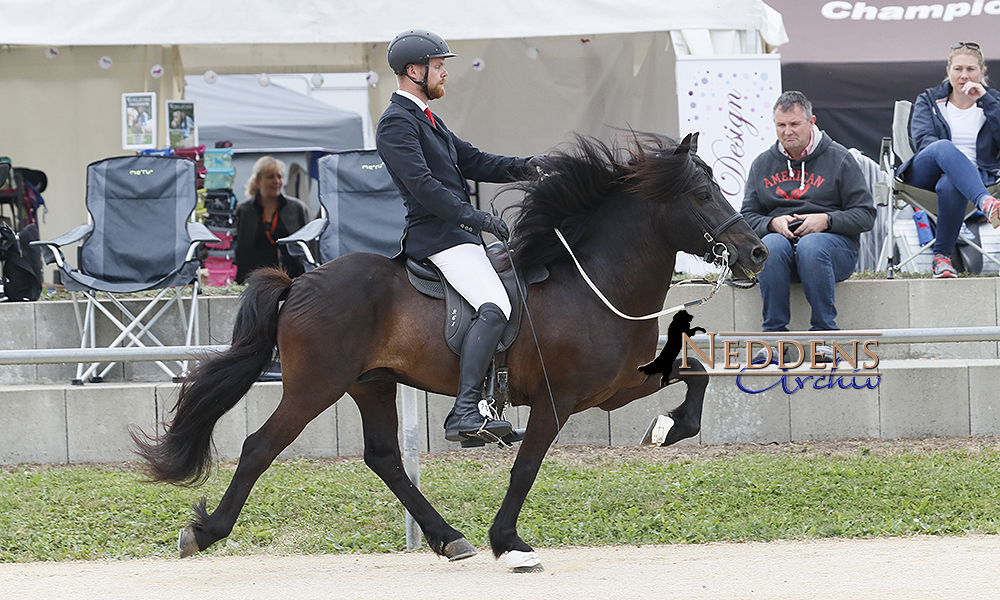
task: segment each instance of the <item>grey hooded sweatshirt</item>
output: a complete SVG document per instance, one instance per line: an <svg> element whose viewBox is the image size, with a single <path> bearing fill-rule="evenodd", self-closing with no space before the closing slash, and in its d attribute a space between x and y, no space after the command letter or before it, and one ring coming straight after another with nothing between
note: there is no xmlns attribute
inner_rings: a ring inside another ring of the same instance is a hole
<svg viewBox="0 0 1000 600"><path fill-rule="evenodd" d="M782 151L779 141L755 159L749 172L741 212L757 234L762 237L768 233L768 225L774 216L797 214L826 213L830 216L828 232L842 235L858 243L860 234L872 228L876 214L871 191L855 159L846 148L815 128L813 134L821 136L812 151L800 160L792 160Z"/></svg>

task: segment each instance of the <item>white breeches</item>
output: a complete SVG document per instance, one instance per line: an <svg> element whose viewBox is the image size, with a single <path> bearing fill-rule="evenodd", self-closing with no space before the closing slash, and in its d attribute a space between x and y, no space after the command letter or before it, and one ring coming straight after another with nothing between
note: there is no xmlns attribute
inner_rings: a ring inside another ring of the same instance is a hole
<svg viewBox="0 0 1000 600"><path fill-rule="evenodd" d="M484 247L479 244L467 243L452 247L430 256L429 260L441 271L447 281L478 311L483 304L490 303L497 305L509 320L511 313L511 306L504 287L486 254Z"/></svg>

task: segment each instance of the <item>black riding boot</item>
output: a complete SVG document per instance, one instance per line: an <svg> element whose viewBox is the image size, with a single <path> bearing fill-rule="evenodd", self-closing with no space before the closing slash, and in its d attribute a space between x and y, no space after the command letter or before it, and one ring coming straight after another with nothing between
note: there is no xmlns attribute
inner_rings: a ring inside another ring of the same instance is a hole
<svg viewBox="0 0 1000 600"><path fill-rule="evenodd" d="M478 314L467 332L463 343L460 360L459 387L455 405L445 421L446 439L450 441L460 441L473 438L480 438L490 442L495 441L491 436L479 434L482 431L488 432L497 438L501 438L511 432L512 426L506 421L490 419L480 414L478 405L482 397L482 391L486 372L489 367L506 324L507 320L501 309L493 303L486 303L479 309Z"/></svg>

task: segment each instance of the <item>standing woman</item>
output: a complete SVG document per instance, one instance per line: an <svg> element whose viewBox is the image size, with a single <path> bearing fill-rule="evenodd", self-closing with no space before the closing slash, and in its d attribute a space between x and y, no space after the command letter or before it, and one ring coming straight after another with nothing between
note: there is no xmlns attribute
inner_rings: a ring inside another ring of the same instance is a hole
<svg viewBox="0 0 1000 600"><path fill-rule="evenodd" d="M310 220L307 206L298 199L285 196L281 193L284 177L285 163L271 156L263 156L255 163L253 173L246 186L247 199L237 206L236 215L237 242L235 253L237 268L236 283L243 283L250 272L261 267L280 267L292 278L305 272L300 260L291 256L286 248L278 245L276 241L298 230Z"/></svg>
<svg viewBox="0 0 1000 600"><path fill-rule="evenodd" d="M938 197L937 233L934 245L933 278L952 278L958 276L950 261L969 201L982 210L993 227L1000 227L1000 202L987 191L985 186L996 183L1000 169L1000 92L987 86L987 70L980 46L972 42L958 42L951 46L947 69L947 79L939 85L928 89L917 97L911 118L910 135L916 154L900 167L899 173L906 183L936 192Z"/></svg>

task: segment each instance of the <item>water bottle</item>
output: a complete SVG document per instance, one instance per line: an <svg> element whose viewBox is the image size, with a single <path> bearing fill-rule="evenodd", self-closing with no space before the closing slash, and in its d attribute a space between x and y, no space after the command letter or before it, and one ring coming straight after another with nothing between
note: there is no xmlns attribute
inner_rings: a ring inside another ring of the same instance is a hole
<svg viewBox="0 0 1000 600"><path fill-rule="evenodd" d="M921 246L922 246L930 242L934 239L934 234L931 228L930 220L926 212L920 209L915 209L913 217L917 230L918 240Z"/></svg>

